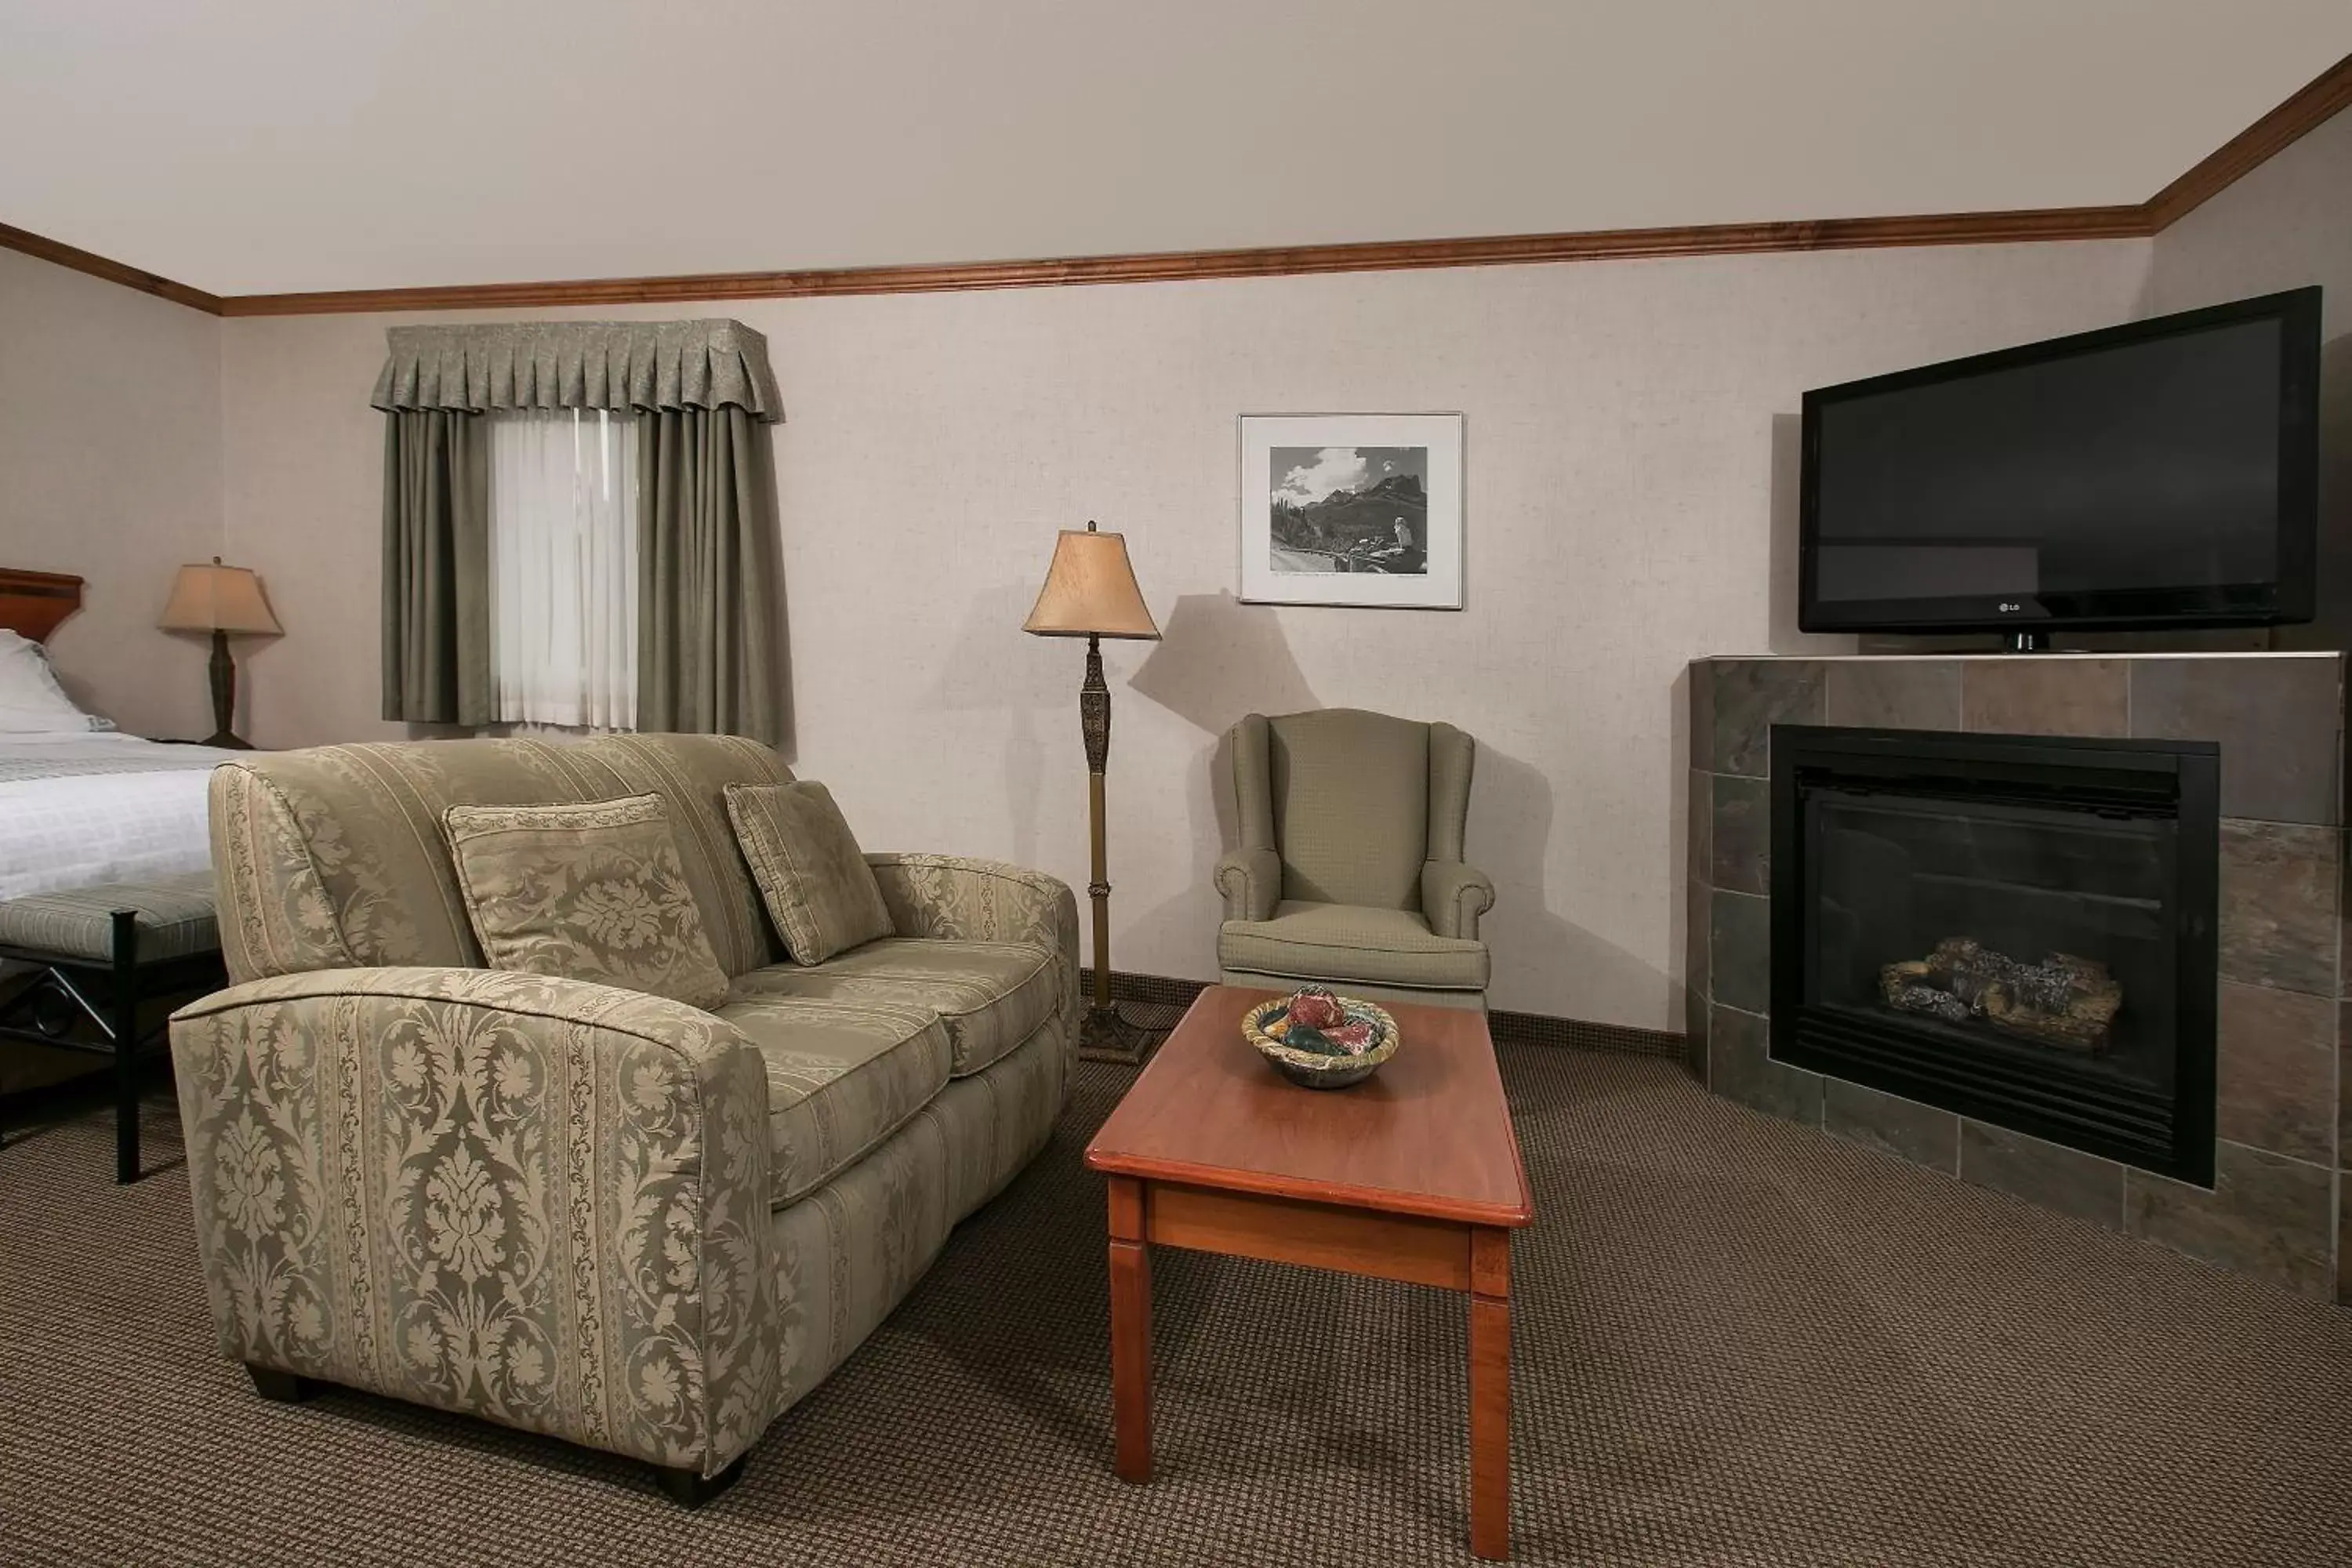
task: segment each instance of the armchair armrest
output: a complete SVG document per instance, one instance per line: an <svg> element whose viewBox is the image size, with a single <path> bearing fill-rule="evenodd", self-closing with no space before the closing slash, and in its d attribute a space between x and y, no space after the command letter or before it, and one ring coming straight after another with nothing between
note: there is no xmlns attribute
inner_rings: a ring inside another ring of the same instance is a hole
<svg viewBox="0 0 2352 1568"><path fill-rule="evenodd" d="M1223 900L1225 921L1264 921L1272 918L1280 895L1281 871L1279 854L1271 847L1246 847L1226 854L1217 862L1213 881Z"/></svg>
<svg viewBox="0 0 2352 1568"><path fill-rule="evenodd" d="M757 1048L725 1020L677 1002L574 980L446 967L320 970L251 982L209 995L174 1014L170 1029L205 1277L221 1347L230 1358L348 1384L712 1476L755 1441L773 1413L783 1344L769 1257L768 1094Z"/></svg>
<svg viewBox="0 0 2352 1568"><path fill-rule="evenodd" d="M1494 887L1486 874L1460 861L1424 861L1421 879L1423 910L1434 935L1477 941L1480 916L1494 906Z"/></svg>
<svg viewBox="0 0 2352 1568"><path fill-rule="evenodd" d="M933 854L882 853L865 856L878 882L896 932L901 936L1028 942L1061 954L1065 968L1066 1018L1075 1019L1078 1004L1079 934L1074 891L1058 879L1009 863Z"/></svg>

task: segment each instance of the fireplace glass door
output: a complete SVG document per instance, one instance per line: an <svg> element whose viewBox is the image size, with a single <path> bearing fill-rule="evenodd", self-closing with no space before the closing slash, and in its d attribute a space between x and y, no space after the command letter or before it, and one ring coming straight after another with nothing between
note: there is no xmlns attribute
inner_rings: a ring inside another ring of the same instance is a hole
<svg viewBox="0 0 2352 1568"><path fill-rule="evenodd" d="M1775 731L1773 1054L1798 1064L2192 1180L2210 1165L2216 836L2211 755L2149 743L1790 729Z"/></svg>

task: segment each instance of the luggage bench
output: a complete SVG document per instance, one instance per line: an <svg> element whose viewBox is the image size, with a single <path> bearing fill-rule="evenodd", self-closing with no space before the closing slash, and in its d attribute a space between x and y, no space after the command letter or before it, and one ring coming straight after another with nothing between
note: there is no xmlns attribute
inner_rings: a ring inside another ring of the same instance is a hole
<svg viewBox="0 0 2352 1568"><path fill-rule="evenodd" d="M101 884L0 901L0 959L33 965L38 977L0 1005L0 1037L111 1057L116 1100L117 1182L131 1183L141 1175L139 1102L142 1060L165 1045L164 1026L142 1033L138 1013L142 1003L221 986L226 978L220 956L213 878L209 872Z"/></svg>

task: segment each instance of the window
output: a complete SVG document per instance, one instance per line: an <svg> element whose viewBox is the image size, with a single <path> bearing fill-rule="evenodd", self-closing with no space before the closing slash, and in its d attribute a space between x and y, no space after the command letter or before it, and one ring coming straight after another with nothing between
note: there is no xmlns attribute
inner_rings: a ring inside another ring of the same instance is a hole
<svg viewBox="0 0 2352 1568"><path fill-rule="evenodd" d="M636 513L638 485L635 415L606 410L533 409L499 412L491 417L489 527L494 716L498 721L598 729L633 729L636 704Z"/></svg>

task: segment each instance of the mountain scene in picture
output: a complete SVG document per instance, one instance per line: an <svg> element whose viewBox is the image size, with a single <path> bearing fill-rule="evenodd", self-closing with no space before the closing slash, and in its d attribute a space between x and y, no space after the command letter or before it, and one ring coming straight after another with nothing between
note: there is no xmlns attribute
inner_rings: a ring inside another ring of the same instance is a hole
<svg viewBox="0 0 2352 1568"><path fill-rule="evenodd" d="M1271 447L1270 564L1276 573L1304 574L1349 573L1425 575L1428 569L1428 447Z"/></svg>

